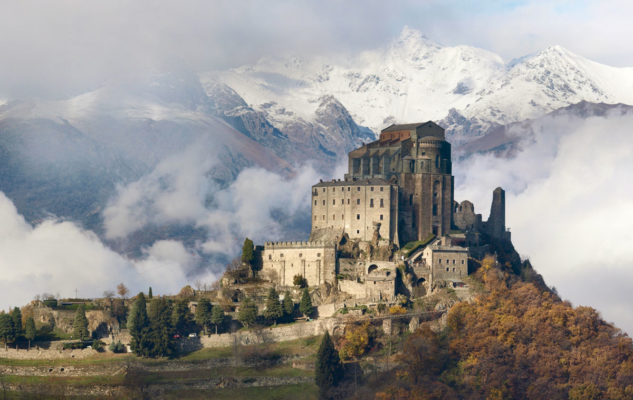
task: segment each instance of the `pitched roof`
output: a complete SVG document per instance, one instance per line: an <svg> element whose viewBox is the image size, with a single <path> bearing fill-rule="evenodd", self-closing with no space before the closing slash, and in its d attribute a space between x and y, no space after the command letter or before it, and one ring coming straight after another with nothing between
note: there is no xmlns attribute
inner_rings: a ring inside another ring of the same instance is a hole
<svg viewBox="0 0 633 400"><path fill-rule="evenodd" d="M428 124L432 126L436 126L440 127L435 122L431 121L426 121L428 122L423 122L404 124L394 124L382 130L381 132L401 131L404 130L413 130Z"/></svg>

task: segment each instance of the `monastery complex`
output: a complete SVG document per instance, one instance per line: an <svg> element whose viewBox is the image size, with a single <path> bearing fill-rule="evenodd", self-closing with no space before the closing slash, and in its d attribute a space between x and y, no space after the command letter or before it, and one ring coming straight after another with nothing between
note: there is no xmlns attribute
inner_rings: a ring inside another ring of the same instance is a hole
<svg viewBox="0 0 633 400"><path fill-rule="evenodd" d="M468 273L470 256L480 257L488 251L487 244L491 239L510 240L510 235L505 226L505 195L501 187L494 190L490 218L483 222L480 214L475 214L473 204L467 200L460 203L454 201L454 178L452 174L451 145L445 139L444 129L433 122L393 125L382 131L378 140L351 151L348 160L348 171L342 180L321 181L312 187L311 204L312 227L309 242L267 242L263 248L261 277L279 286L292 286L296 275L304 277L309 286L325 286L360 299L372 301L392 301L400 291L427 293L436 287L461 286Z"/></svg>

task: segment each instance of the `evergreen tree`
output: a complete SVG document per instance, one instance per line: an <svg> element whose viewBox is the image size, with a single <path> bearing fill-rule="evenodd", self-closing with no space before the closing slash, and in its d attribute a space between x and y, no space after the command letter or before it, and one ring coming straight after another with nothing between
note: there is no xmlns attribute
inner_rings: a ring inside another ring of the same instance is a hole
<svg viewBox="0 0 633 400"><path fill-rule="evenodd" d="M143 355L148 346L149 322L147 311L145 296L140 292L133 304L127 321L127 325L131 338L130 344L132 351L139 355Z"/></svg>
<svg viewBox="0 0 633 400"><path fill-rule="evenodd" d="M30 345L32 340L35 338L36 334L36 329L33 317L29 317L26 319L25 326L25 332L24 336L28 341L28 348L30 351Z"/></svg>
<svg viewBox="0 0 633 400"><path fill-rule="evenodd" d="M80 339L78 340L83 340L87 339L90 335L88 328L88 321L85 314L85 304L80 304L76 311L74 318L73 325L73 337Z"/></svg>
<svg viewBox="0 0 633 400"><path fill-rule="evenodd" d="M150 285L148 292L148 299L150 299L150 301L153 297L152 288Z"/></svg>
<svg viewBox="0 0 633 400"><path fill-rule="evenodd" d="M299 308L301 313L305 316L307 317L311 316L313 312L313 308L310 295L308 291L308 288L304 288L301 299Z"/></svg>
<svg viewBox="0 0 633 400"><path fill-rule="evenodd" d="M0 315L0 335L5 345L5 350L8 342L12 342L15 338L14 335L14 330L13 321L10 315L3 312Z"/></svg>
<svg viewBox="0 0 633 400"><path fill-rule="evenodd" d="M264 317L272 321L276 324L277 320L283 316L283 310L280 302L279 301L279 295L277 291L272 287L269 291L266 303L266 308L264 311Z"/></svg>
<svg viewBox="0 0 633 400"><path fill-rule="evenodd" d="M326 331L319 348L315 367L315 381L319 389L321 399L322 398L330 398L329 393L331 388L339 383L343 376L343 368L338 353L335 348L328 332Z"/></svg>
<svg viewBox="0 0 633 400"><path fill-rule="evenodd" d="M183 336L187 335L192 330L194 318L188 306L188 300L178 300L173 308L171 323L175 331L175 332Z"/></svg>
<svg viewBox="0 0 633 400"><path fill-rule="evenodd" d="M211 323L212 314L213 306L207 298L202 298L198 303L195 314L195 322L203 329L205 334L208 334L208 329Z"/></svg>
<svg viewBox="0 0 633 400"><path fill-rule="evenodd" d="M22 325L22 316L20 308L16 307L11 311L11 316L13 323L14 331L14 335L16 338L20 336L23 332Z"/></svg>
<svg viewBox="0 0 633 400"><path fill-rule="evenodd" d="M170 356L174 351L174 347L173 337L174 331L172 323L173 313L169 304L165 298L158 298L150 303L148 311L150 323L149 341L151 345L146 354L150 357L159 357Z"/></svg>
<svg viewBox="0 0 633 400"><path fill-rule="evenodd" d="M247 328L254 324L256 320L257 316L257 307L251 299L247 297L243 300L239 310L237 318Z"/></svg>
<svg viewBox="0 0 633 400"><path fill-rule="evenodd" d="M284 295L283 304L283 310L286 317L290 320L292 320L292 317L294 313L294 303L292 299L291 295L289 291L286 291Z"/></svg>
<svg viewBox="0 0 633 400"><path fill-rule="evenodd" d="M248 238L245 238L242 250L242 258L241 256L242 263L246 264L250 267L252 268L254 263L255 256L254 251L254 245L253 241Z"/></svg>
<svg viewBox="0 0 633 400"><path fill-rule="evenodd" d="M210 322L214 324L215 328L215 333L218 334L218 327L223 323L225 318L224 311L219 305L217 305L212 308L212 313Z"/></svg>

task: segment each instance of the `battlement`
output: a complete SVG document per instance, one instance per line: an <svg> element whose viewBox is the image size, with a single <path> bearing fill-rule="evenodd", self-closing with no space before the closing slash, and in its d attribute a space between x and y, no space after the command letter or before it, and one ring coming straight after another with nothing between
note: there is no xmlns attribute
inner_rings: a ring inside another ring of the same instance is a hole
<svg viewBox="0 0 633 400"><path fill-rule="evenodd" d="M335 247L335 243L326 241L281 241L277 242L265 242L265 249L287 249L310 248L316 248Z"/></svg>

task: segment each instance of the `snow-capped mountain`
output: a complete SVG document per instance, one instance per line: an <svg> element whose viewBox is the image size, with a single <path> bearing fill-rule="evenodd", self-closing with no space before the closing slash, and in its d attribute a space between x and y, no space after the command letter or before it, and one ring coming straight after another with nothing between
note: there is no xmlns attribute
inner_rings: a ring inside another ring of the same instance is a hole
<svg viewBox="0 0 633 400"><path fill-rule="evenodd" d="M505 63L498 55L485 50L467 46L442 46L429 40L413 29L405 28L396 40L385 48L370 50L345 58L307 58L263 59L253 65L201 74L202 81L219 80L233 89L253 109L262 113L279 131L296 121L315 121L321 97L331 96L347 109L355 122L369 128L376 133L389 124L397 122L437 120L447 128L452 141L458 145L485 134L490 128L535 117L562 107L582 101L633 104L633 68L619 68L603 65L578 56L559 46L552 46L538 53Z"/></svg>

